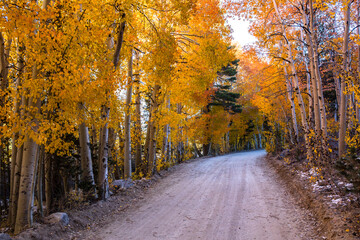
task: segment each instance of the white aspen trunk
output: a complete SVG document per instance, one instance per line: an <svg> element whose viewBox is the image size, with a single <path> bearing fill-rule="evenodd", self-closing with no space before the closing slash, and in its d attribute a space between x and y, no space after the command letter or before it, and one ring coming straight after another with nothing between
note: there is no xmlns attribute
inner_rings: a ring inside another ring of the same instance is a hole
<svg viewBox="0 0 360 240"><path fill-rule="evenodd" d="M282 32L286 42L288 50L288 55L292 72L293 78L293 83L295 87L295 91L297 96L298 102L298 104L300 108L301 118L303 127L306 133L308 132L308 126L307 121L305 108L303 100L301 93L301 90L299 84L298 76L293 58L291 46L290 42L288 40L284 27L282 26ZM283 22L283 21L279 12L276 4L276 0L273 0L274 7L277 15L282 25Z"/></svg>
<svg viewBox="0 0 360 240"><path fill-rule="evenodd" d="M169 124L166 124L164 127L164 134L162 148L162 152L164 160L164 161L168 161L169 160L168 156L169 156L168 152L169 150L168 146L169 132ZM167 105L166 107L169 111L170 107L170 95L168 95L167 98Z"/></svg>
<svg viewBox="0 0 360 240"><path fill-rule="evenodd" d="M313 109L314 115L315 131L316 137L318 137L321 131L321 124L320 109L318 91L318 86L317 81L315 76L314 55L314 49L312 40L309 31L305 31L305 34L306 42L308 46L308 51L310 67L311 90L312 94ZM310 25L308 17L305 9L303 9L302 11L303 23L305 27L306 25L309 30L309 25ZM303 0L304 8L306 5L305 0L304 2Z"/></svg>
<svg viewBox="0 0 360 240"><path fill-rule="evenodd" d="M37 152L39 147L35 142L29 135L29 133L25 133L25 140L23 146L23 151L21 167L20 183L19 187L18 196L18 200L15 225L14 229L14 233L17 234L22 231L22 230L32 226L32 215L33 201L35 186L35 178L37 167L38 157ZM28 109L36 109L39 114L41 104L40 99L31 97L28 101ZM33 123L35 123L35 131L37 131L38 123L33 113L27 112L26 114L28 119L32 119ZM33 66L32 79L36 79L38 75L38 70L36 64Z"/></svg>
<svg viewBox="0 0 360 240"><path fill-rule="evenodd" d="M289 122L289 121L286 120L286 125L289 133L288 136L289 134L289 139L291 144L294 144L293 131L294 130ZM281 106L282 111L283 113L284 119L287 119L287 116L283 106Z"/></svg>
<svg viewBox="0 0 360 240"><path fill-rule="evenodd" d="M288 52L290 60L290 65L292 70L293 78L293 82L295 86L295 91L297 96L298 102L300 109L301 116L303 128L304 128L305 132L307 132L309 131L307 121L305 107L301 93L301 89L300 89L298 77L292 54L291 47L290 43L288 41Z"/></svg>
<svg viewBox="0 0 360 240"><path fill-rule="evenodd" d="M148 163L149 156L150 132L152 127L151 123L152 124L150 120L152 119L152 106L151 104L149 111L149 118L146 131L146 134L144 148L144 164L143 171L144 175L145 173L147 174L149 162Z"/></svg>
<svg viewBox="0 0 360 240"><path fill-rule="evenodd" d="M304 102L301 94L301 90L299 84L298 76L293 57L292 52L291 45L287 38L286 31L284 28L283 23L281 16L277 7L276 0L273 0L273 4L275 9L276 14L281 24L282 32L286 42L288 50L288 57L290 61L290 66L292 71L293 79L293 83L294 85L300 111L302 126L304 130L305 134L305 140L307 151L307 155L310 156L311 152L309 144L309 139L308 137L309 129L307 121L306 112Z"/></svg>
<svg viewBox="0 0 360 240"><path fill-rule="evenodd" d="M172 159L172 146L171 133L171 129L169 126L168 131L169 135L168 136L168 148L167 157L168 161L171 161Z"/></svg>
<svg viewBox="0 0 360 240"><path fill-rule="evenodd" d="M88 128L85 124L85 122L82 122L79 126L79 136L80 148L81 168L82 172L81 176L81 180L82 182L90 184L91 186L95 186L95 182L94 178L91 153L90 145L89 132ZM83 112L84 111L82 103L79 103L79 110Z"/></svg>
<svg viewBox="0 0 360 240"><path fill-rule="evenodd" d="M16 218L14 229L14 233L17 234L24 229L32 225L32 214L34 197L35 187L36 182L35 182L38 159L38 155L37 153L39 148L35 141L30 137L29 133L25 132L24 137L25 141L22 148L22 157L21 168L20 183L18 189L14 189L14 191L18 191L17 203ZM30 109L36 110L38 114L40 111L41 103L40 98L33 98L27 99L27 97L23 97L23 104ZM37 131L38 123L34 113L32 113L27 110L22 110L26 112L27 118L32 120L32 124L35 124L35 132ZM35 80L38 75L38 71L37 66L35 63L33 66L32 79ZM42 9L46 9L50 1L46 0L43 3ZM21 154L17 154L17 158L21 157ZM15 168L16 171L16 165Z"/></svg>
<svg viewBox="0 0 360 240"><path fill-rule="evenodd" d="M257 151L258 147L258 144L255 132L253 135L254 143L254 147Z"/></svg>
<svg viewBox="0 0 360 240"><path fill-rule="evenodd" d="M128 81L126 94L125 113L125 134L124 165L124 179L132 178L131 177L131 128L130 121L131 119L130 112L132 93L133 75L132 71L133 65L133 50L131 50L131 52L128 63Z"/></svg>
<svg viewBox="0 0 360 240"><path fill-rule="evenodd" d="M100 142L99 151L99 159L98 166L99 170L98 177L98 186L99 198L103 200L106 200L109 196L109 192L108 171L108 137L109 133L108 128L108 123L106 122L104 126L101 128L100 133L100 137L99 144ZM109 108L103 105L102 110L102 120L106 121L108 119L109 115Z"/></svg>
<svg viewBox="0 0 360 240"><path fill-rule="evenodd" d="M18 204L14 233L17 234L24 230L32 225L32 201L34 192L33 191L34 180L36 167L37 158L36 160L38 146L31 138L27 137L24 144L23 151L23 158L22 162L20 182L19 189Z"/></svg>
<svg viewBox="0 0 360 240"><path fill-rule="evenodd" d="M258 134L259 144L259 148L262 149L263 148L262 145L262 136L260 130L259 132L259 128L257 124L256 126Z"/></svg>
<svg viewBox="0 0 360 240"><path fill-rule="evenodd" d="M262 146L262 137L261 133L258 134L259 140L259 142L260 146L259 144L260 149L264 148Z"/></svg>
<svg viewBox="0 0 360 240"><path fill-rule="evenodd" d="M18 148L16 144L18 139L19 133L13 133L12 145L11 168L10 191L10 203L9 220L10 226L14 226L16 218L17 204L18 191L19 185L19 179L21 168L22 154L22 147ZM21 86L22 80L21 80L24 67L24 61L23 57L22 48L18 47L19 56L17 65L18 71L18 76L16 82L16 91L18 92L19 87ZM14 102L14 111L15 115L21 116L20 107L23 103L21 98L15 97ZM21 156L18 156L19 153Z"/></svg>
<svg viewBox="0 0 360 240"><path fill-rule="evenodd" d="M320 139L324 140L327 136L327 126L326 111L323 93L322 81L321 76L319 64L319 56L317 48L316 32L314 26L314 13L312 0L310 0L310 37L311 47L313 51L313 57L314 71L317 87L318 98L320 114L321 128L322 138Z"/></svg>
<svg viewBox="0 0 360 240"><path fill-rule="evenodd" d="M153 91L152 97L154 102L153 103L151 110L151 120L149 117L149 137L148 156L148 167L147 172L148 176L152 176L154 169L154 163L156 155L156 137L155 135L156 131L155 120L155 116L158 106L157 97L159 89L159 85L155 84Z"/></svg>
<svg viewBox="0 0 360 240"><path fill-rule="evenodd" d="M341 103L341 94L340 79L337 73L335 76L335 70L334 72L333 70L333 73L335 77L334 76L334 80L336 95L337 104L336 107L336 111L335 113L337 114L339 110L338 107ZM335 119L335 122L337 122L337 119Z"/></svg>
<svg viewBox="0 0 360 240"><path fill-rule="evenodd" d="M11 225L12 226L14 226L16 221L16 217L18 205L19 188L20 184L21 169L23 156L23 145L21 145L17 150L15 166L14 167L14 175L13 186L11 196L12 200L11 205L9 217Z"/></svg>
<svg viewBox="0 0 360 240"><path fill-rule="evenodd" d="M291 82L292 81L289 81L286 67L284 64L284 70L286 83L287 89L287 94L288 98L291 105L291 109L293 128L294 132L297 143L299 142L299 135L297 121L295 104L294 99L293 92L293 88Z"/></svg>
<svg viewBox="0 0 360 240"><path fill-rule="evenodd" d="M44 217L43 204L43 173L45 150L43 144L40 148L39 153L39 162L38 166L37 183L37 190L38 212L39 212L41 217Z"/></svg>
<svg viewBox="0 0 360 240"><path fill-rule="evenodd" d="M135 164L136 174L138 175L142 170L142 152L141 137L142 133L141 124L141 106L140 85L139 76L140 75L136 74L136 88L135 93L136 97L135 102L135 119L136 117L135 124L135 139L134 139L136 143L135 160Z"/></svg>
<svg viewBox="0 0 360 240"><path fill-rule="evenodd" d="M341 158L345 152L345 144L346 126L347 128L346 121L347 101L347 97L345 93L345 88L347 80L348 70L348 54L349 54L348 50L349 38L350 16L350 10L352 1L349 1L346 7L346 9L344 13L345 21L345 26L343 44L342 50L343 58L343 76L341 79L341 88L340 94L341 92L340 112L339 135L338 145L339 153L339 159L342 159Z"/></svg>
<svg viewBox="0 0 360 240"><path fill-rule="evenodd" d="M306 72L307 88L308 98L309 106L308 115L310 128L314 127L313 126L314 116L314 102L312 98L311 87L311 75L308 62L306 58L305 48L307 48L307 46L305 43L303 30L302 28L300 32L301 34L301 39L303 43L302 53L304 60ZM305 15L305 19L306 21L306 17Z"/></svg>
<svg viewBox="0 0 360 240"><path fill-rule="evenodd" d="M108 139L109 133L107 120L109 119L110 110L108 106L104 105L102 108L102 120L105 121L105 125L101 128L100 132L99 147L99 162L98 166L99 170L98 177L98 187L99 195L98 195L100 199L105 200L109 197L108 166L108 154L109 146ZM114 51L113 60L114 70L116 70L119 62L120 57L120 53L122 46L126 22L122 21L119 25L119 30L117 39L117 43ZM107 44L109 49L112 48L111 44ZM122 19L126 16L123 14Z"/></svg>
<svg viewBox="0 0 360 240"><path fill-rule="evenodd" d="M179 164L183 159L183 144L182 139L183 133L182 126L178 125L178 129L179 133L178 136L177 153L177 160ZM177 114L181 114L181 110L182 108L181 103L177 103Z"/></svg>

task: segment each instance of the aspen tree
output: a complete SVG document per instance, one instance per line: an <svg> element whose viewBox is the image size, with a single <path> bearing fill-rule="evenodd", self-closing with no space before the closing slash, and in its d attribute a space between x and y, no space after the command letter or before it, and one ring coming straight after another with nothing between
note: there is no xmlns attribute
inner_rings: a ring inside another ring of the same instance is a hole
<svg viewBox="0 0 360 240"><path fill-rule="evenodd" d="M124 165L124 178L127 179L131 177L131 128L130 130L131 125L130 118L131 120L130 111L130 107L132 95L133 75L133 49L131 49L129 58L128 63L128 78L126 94L125 111L125 134Z"/></svg>
<svg viewBox="0 0 360 240"><path fill-rule="evenodd" d="M106 104L102 106L101 118L106 122L100 131L99 150L99 161L98 165L99 169L98 180L98 184L99 198L105 200L109 197L109 193L108 170L108 152L109 148L108 143L109 132L108 125L107 121L108 121L110 110ZM122 18L119 24L118 34L117 39L115 50L114 49L113 62L114 70L116 71L119 63L120 57L120 52L122 47L125 28L126 23L125 19L125 14L123 14Z"/></svg>
<svg viewBox="0 0 360 240"><path fill-rule="evenodd" d="M348 70L349 65L348 61L349 49L348 50L349 41L350 16L351 6L352 0L349 0L344 7L344 23L345 27L344 31L342 51L343 57L342 72L340 94L341 94L340 111L339 135L338 143L339 155L340 160L345 152L345 138L347 126L346 122L347 102L347 96L345 90L347 82Z"/></svg>

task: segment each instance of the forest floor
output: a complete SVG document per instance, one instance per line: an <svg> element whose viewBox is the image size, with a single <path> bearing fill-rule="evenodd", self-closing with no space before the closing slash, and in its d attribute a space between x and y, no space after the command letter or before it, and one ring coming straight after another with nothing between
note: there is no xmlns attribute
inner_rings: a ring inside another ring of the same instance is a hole
<svg viewBox="0 0 360 240"><path fill-rule="evenodd" d="M195 159L176 166L149 181L142 181L129 188L114 195L106 202L101 201L74 212L70 212L70 225L65 227L55 226L39 227L22 234L19 239L74 239L104 240L109 239L137 239L141 240L162 239L179 239L183 240L204 239L224 240L231 239L250 240L257 239L262 240L349 239L353 237L329 226L329 216L319 216L319 212L314 207L323 210L319 205L312 205L313 199L309 199L296 184L291 174L286 174L283 165L266 157L266 151L250 151L208 158Z"/></svg>

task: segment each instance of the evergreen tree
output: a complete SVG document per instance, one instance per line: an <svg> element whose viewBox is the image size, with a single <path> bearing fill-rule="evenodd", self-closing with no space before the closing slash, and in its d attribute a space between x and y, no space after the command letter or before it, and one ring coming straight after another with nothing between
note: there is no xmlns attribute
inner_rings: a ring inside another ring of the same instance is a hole
<svg viewBox="0 0 360 240"><path fill-rule="evenodd" d="M237 100L240 96L240 93L235 93L231 91L232 87L232 84L236 81L237 67L239 60L235 60L226 66L222 68L220 72L218 72L218 82L213 86L217 89L212 97L212 101L209 104L209 106L223 106L224 110L228 111L230 114L241 113L241 106L237 104Z"/></svg>

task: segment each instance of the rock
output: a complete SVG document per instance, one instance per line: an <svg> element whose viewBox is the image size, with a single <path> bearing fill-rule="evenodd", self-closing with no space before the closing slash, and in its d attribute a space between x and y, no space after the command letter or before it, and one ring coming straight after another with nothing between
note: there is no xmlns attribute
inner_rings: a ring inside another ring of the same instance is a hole
<svg viewBox="0 0 360 240"><path fill-rule="evenodd" d="M9 237L11 236L5 233L0 233L0 240L10 240L13 238Z"/></svg>
<svg viewBox="0 0 360 240"><path fill-rule="evenodd" d="M126 189L134 185L134 182L131 180L116 180L111 183L111 185L116 189Z"/></svg>
<svg viewBox="0 0 360 240"><path fill-rule="evenodd" d="M44 219L45 223L52 224L59 223L64 226L69 224L69 218L67 214L63 212L58 212L50 215Z"/></svg>

